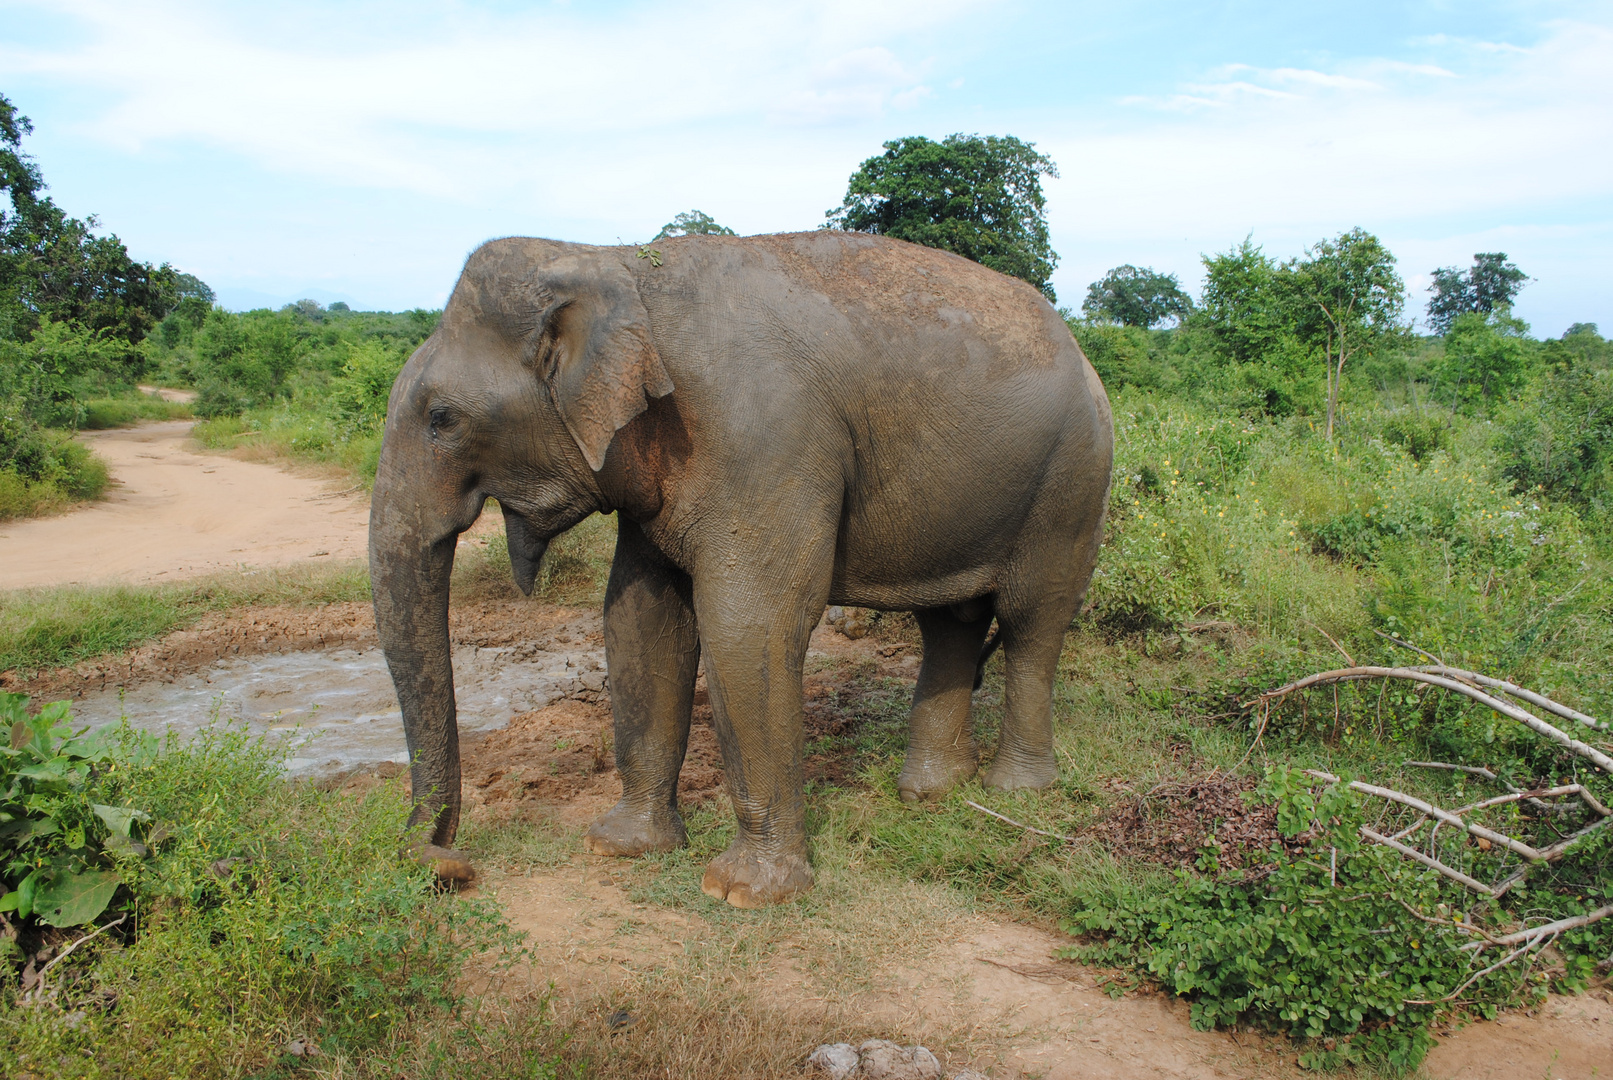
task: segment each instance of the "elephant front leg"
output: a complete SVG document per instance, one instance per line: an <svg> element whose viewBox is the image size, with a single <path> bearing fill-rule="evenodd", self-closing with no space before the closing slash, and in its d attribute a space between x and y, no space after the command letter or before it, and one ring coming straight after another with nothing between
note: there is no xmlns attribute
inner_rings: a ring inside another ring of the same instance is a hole
<svg viewBox="0 0 1613 1080"><path fill-rule="evenodd" d="M969 727L972 689L984 640L992 618L988 607L983 618L962 623L948 608L915 612L923 637L923 661L914 695L907 755L896 785L902 800L911 802L939 796L976 773L978 758Z"/></svg>
<svg viewBox="0 0 1613 1080"><path fill-rule="evenodd" d="M710 863L701 882L704 893L746 909L789 900L808 890L815 879L807 856L804 800L802 674L807 642L814 619L792 603L782 617L728 621L719 605L701 605L701 637L706 650L707 687L723 755L727 787L737 818L737 837L729 849Z"/></svg>
<svg viewBox="0 0 1613 1080"><path fill-rule="evenodd" d="M636 525L621 519L616 554L607 588L604 611L606 649L614 723L615 758L624 793L617 805L591 825L584 842L590 851L600 855L629 856L677 848L688 840L677 806L677 784L687 745L700 650L688 576L669 564L649 545Z"/></svg>

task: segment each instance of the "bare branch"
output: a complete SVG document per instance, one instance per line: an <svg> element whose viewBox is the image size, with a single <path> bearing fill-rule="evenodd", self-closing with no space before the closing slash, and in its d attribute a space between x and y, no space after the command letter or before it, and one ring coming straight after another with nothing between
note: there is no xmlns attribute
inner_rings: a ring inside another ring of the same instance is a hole
<svg viewBox="0 0 1613 1080"><path fill-rule="evenodd" d="M1521 947L1502 960L1476 973L1461 984L1447 996L1439 999L1407 999L1404 1004L1420 1004L1425 1005L1440 1004L1453 1000L1468 987L1481 978L1512 962L1530 950L1534 946L1532 942Z"/></svg>
<svg viewBox="0 0 1613 1080"><path fill-rule="evenodd" d="M1446 675L1493 689L1498 689L1511 696L1537 706L1562 718L1572 720L1600 731L1613 730L1613 726L1566 706L1562 705L1543 695L1503 680L1473 672L1437 664L1417 668L1432 674Z"/></svg>
<svg viewBox="0 0 1613 1080"><path fill-rule="evenodd" d="M1410 643L1379 630L1373 629L1374 633L1396 645L1416 653L1437 664L1443 664L1442 659Z"/></svg>
<svg viewBox="0 0 1613 1080"><path fill-rule="evenodd" d="M1360 834L1370 841L1384 845L1454 880L1475 891L1487 896L1491 895L1491 888L1459 871L1398 841L1380 834L1366 826L1360 826Z"/></svg>
<svg viewBox="0 0 1613 1080"><path fill-rule="evenodd" d="M1537 941L1543 937L1556 935L1596 923L1613 914L1613 904L1609 904L1591 912L1578 916L1562 919L1536 927L1492 939L1493 944L1506 946Z"/></svg>
<svg viewBox="0 0 1613 1080"><path fill-rule="evenodd" d="M1360 666L1314 674L1274 690L1262 694L1244 705L1246 709L1262 703L1281 699L1294 692L1315 686L1377 678L1395 678L1426 683L1464 695L1504 715L1514 719L1591 761L1609 774L1613 774L1613 757L1570 736L1525 710L1481 691L1465 682L1413 668L1389 668L1374 666Z"/></svg>
<svg viewBox="0 0 1613 1080"><path fill-rule="evenodd" d="M1542 861L1543 855L1534 847L1492 830L1467 822L1455 814L1413 796L1391 789L1352 780L1347 786L1351 789L1383 798L1408 806L1428 816L1512 851L1534 862ZM1332 783L1340 782L1339 778L1319 770L1307 770L1306 775Z"/></svg>
<svg viewBox="0 0 1613 1080"><path fill-rule="evenodd" d="M963 800L967 805L994 818L1029 832L1070 843L1077 843L1077 838L1060 834L1049 832L1021 823L969 800Z"/></svg>
<svg viewBox="0 0 1613 1080"><path fill-rule="evenodd" d="M1530 797L1523 789L1499 778L1497 774L1487 768L1439 762L1406 761L1407 766L1460 772L1481 777L1499 783L1513 794L1523 795L1532 806L1545 812L1562 814L1573 812L1566 807L1546 803L1537 798Z"/></svg>

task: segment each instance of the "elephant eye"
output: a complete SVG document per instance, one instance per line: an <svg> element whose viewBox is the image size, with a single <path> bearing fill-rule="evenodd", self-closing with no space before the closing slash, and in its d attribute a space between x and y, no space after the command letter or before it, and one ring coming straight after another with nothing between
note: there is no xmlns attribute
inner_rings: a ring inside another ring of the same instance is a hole
<svg viewBox="0 0 1613 1080"><path fill-rule="evenodd" d="M438 433L439 428L444 428L450 426L452 422L452 416L448 409L440 407L430 409L429 417L430 433L434 438Z"/></svg>

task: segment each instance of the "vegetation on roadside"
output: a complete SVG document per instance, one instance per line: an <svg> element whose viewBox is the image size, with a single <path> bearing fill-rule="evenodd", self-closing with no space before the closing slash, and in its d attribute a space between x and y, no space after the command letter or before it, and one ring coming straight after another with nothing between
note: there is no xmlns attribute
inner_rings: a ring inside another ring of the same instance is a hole
<svg viewBox="0 0 1613 1080"><path fill-rule="evenodd" d="M49 512L68 503L98 496L107 482L105 466L67 440L80 426L111 426L112 417L144 409L135 385L149 367L143 347L154 326L177 308L206 309L214 296L204 283L165 264L159 267L133 260L116 234L97 235L98 220L73 218L51 200L38 166L20 147L33 126L8 99L0 95L0 190L9 205L0 205L0 520Z"/></svg>
<svg viewBox="0 0 1613 1080"><path fill-rule="evenodd" d="M64 704L14 722L0 769L0 875L4 878L0 928L0 1019L9 1033L0 1043L0 1070L12 1076L107 1077L217 1077L294 1071L311 1057L335 1067L394 1051L466 1003L460 974L470 957L492 972L518 958L517 943L492 903L436 891L428 870L406 856L405 802L395 786L354 798L284 781L276 748L227 727L213 728L184 745L122 727L78 735ZM0 698L9 718L22 716L21 699Z"/></svg>

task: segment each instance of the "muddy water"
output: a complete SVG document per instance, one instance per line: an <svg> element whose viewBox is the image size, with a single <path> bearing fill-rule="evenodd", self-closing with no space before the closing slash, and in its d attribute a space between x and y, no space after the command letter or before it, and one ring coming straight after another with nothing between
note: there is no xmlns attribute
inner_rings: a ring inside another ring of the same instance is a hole
<svg viewBox="0 0 1613 1080"><path fill-rule="evenodd" d="M126 716L132 725L159 733L171 730L185 738L218 719L243 722L253 734L271 733L287 740L289 773L314 777L381 761L408 762L400 713L381 650L345 648L226 659L173 682L148 682L129 689L89 693L73 704L75 721L97 728ZM603 647L588 645L542 647L522 644L496 648L456 647L453 660L460 731L502 728L513 716L568 698L597 701L605 682Z"/></svg>

